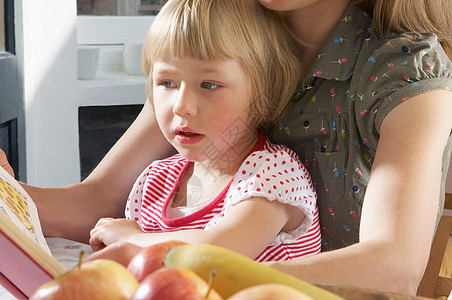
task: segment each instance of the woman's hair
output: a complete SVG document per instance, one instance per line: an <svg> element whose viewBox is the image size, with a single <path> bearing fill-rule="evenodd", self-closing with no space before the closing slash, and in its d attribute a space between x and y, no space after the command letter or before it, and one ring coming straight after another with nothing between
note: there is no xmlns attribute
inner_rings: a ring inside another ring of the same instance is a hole
<svg viewBox="0 0 452 300"><path fill-rule="evenodd" d="M389 32L402 32L411 31L425 33L435 33L444 48L447 55L452 59L452 0L353 0L352 4L357 5L373 15L374 23L376 28L380 34L384 35Z"/></svg>
<svg viewBox="0 0 452 300"><path fill-rule="evenodd" d="M284 18L280 13L269 10L260 5L257 0L170 0L164 6L154 21L145 40L142 53L142 70L148 78L147 87L149 92L152 85L152 68L154 63L168 54L174 57L182 58L186 57L191 59L220 61L235 59L241 64L251 84L252 103L249 109L251 125L257 127L274 121L281 115L291 98L296 88L298 82L303 76L300 57L300 50L296 41L288 27Z"/></svg>

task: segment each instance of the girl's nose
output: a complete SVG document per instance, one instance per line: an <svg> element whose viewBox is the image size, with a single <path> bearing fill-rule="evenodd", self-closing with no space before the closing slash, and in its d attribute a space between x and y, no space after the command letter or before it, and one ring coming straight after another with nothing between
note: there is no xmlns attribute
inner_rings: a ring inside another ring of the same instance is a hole
<svg viewBox="0 0 452 300"><path fill-rule="evenodd" d="M176 102L173 107L173 112L174 114L182 117L187 116L192 116L196 115L197 111L197 99L195 93L185 86L184 86L180 88L177 98Z"/></svg>

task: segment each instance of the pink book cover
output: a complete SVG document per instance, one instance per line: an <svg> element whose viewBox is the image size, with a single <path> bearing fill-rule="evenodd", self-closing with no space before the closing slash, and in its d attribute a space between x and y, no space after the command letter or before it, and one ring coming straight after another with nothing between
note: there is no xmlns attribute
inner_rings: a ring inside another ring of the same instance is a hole
<svg viewBox="0 0 452 300"><path fill-rule="evenodd" d="M7 172L0 168L0 284L18 299L24 298L22 296L30 297L35 290L42 284L49 281L55 277L63 274L66 270L52 255L42 233L40 223L36 206L30 197L15 179L10 176Z"/></svg>

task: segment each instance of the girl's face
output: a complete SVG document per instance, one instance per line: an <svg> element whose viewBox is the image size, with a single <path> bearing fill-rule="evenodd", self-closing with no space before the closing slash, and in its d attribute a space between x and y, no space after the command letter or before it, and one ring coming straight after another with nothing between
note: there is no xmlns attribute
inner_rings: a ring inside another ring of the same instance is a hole
<svg viewBox="0 0 452 300"><path fill-rule="evenodd" d="M204 161L209 160L213 162L221 157L233 157L227 153L241 149L240 158L244 158L254 145L244 147L244 140L248 144L255 140L256 128L250 128L248 112L251 102L251 91L250 82L239 62L232 59L220 62L214 61L201 61L188 58L176 58L168 56L154 63L152 72L154 108L158 123L167 140L187 159L191 161Z"/></svg>

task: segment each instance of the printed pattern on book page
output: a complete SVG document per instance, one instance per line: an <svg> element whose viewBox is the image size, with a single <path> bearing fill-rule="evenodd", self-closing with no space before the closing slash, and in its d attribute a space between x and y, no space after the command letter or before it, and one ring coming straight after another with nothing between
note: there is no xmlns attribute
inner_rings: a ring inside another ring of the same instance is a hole
<svg viewBox="0 0 452 300"><path fill-rule="evenodd" d="M50 252L41 231L40 223L36 207L34 203L25 191L4 169L0 168L0 213L5 213L11 220L18 227L29 237L40 245L45 250L49 253Z"/></svg>

